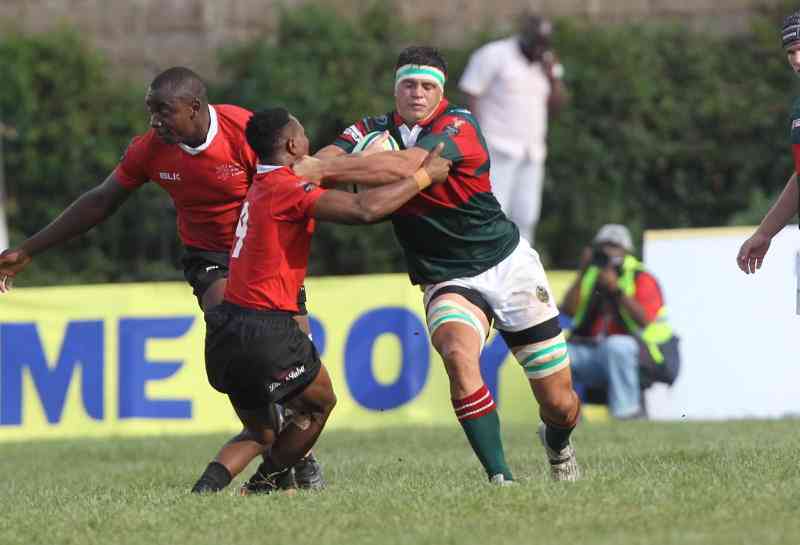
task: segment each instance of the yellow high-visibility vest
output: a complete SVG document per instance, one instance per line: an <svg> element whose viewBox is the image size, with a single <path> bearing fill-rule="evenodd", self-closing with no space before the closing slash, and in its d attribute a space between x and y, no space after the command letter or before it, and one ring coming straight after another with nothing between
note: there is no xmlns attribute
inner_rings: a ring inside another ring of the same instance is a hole
<svg viewBox="0 0 800 545"><path fill-rule="evenodd" d="M659 346L673 338L673 330L667 319L667 311L666 306L662 304L653 322L642 328L620 304L618 310L625 326L631 334L640 338L646 346L655 364L663 364L664 358ZM580 301L573 320L573 330L578 329L584 325L589 307L595 292L595 287L600 270L596 265L590 265L584 273L580 286ZM634 297L636 289L635 280L636 273L645 271L644 265L631 255L626 255L622 264L622 273L617 284L625 296Z"/></svg>

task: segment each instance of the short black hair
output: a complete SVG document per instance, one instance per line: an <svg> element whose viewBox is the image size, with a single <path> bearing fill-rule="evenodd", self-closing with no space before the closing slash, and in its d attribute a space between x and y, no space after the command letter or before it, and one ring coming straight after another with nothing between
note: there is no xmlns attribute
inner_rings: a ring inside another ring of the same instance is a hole
<svg viewBox="0 0 800 545"><path fill-rule="evenodd" d="M187 99L198 98L202 103L207 103L207 88L205 83L195 72L188 68L180 66L167 69L156 76L149 87L154 91L163 91L174 97Z"/></svg>
<svg viewBox="0 0 800 545"><path fill-rule="evenodd" d="M290 122L290 113L284 108L278 107L262 110L257 112L248 120L245 131L247 142L256 153L262 163L268 163L272 160L277 145L280 139L281 131Z"/></svg>
<svg viewBox="0 0 800 545"><path fill-rule="evenodd" d="M410 46L403 50L399 55L395 69L396 70L402 66L409 64L433 66L440 69L447 77L447 64L444 58L436 48L428 46Z"/></svg>

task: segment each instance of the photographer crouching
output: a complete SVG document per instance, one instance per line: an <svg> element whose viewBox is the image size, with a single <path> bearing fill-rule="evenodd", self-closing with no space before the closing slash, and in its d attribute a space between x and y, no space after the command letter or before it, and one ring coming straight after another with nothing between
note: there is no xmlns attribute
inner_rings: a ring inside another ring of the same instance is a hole
<svg viewBox="0 0 800 545"><path fill-rule="evenodd" d="M645 418L646 414L642 400L642 390L657 381L672 384L677 376L680 365L678 341L666 319L666 309L658 282L632 254L633 246L631 235L625 225L607 224L600 229L594 238L591 246L584 250L578 275L568 290L561 307L562 312L572 317L573 325L568 344L573 380L589 388L604 388L607 392L609 410L614 417L621 419Z"/></svg>

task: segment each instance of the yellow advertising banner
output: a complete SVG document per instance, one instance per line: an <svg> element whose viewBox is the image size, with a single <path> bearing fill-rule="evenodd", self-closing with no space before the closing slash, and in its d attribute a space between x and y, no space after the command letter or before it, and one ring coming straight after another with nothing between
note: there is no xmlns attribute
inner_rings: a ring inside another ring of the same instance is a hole
<svg viewBox="0 0 800 545"><path fill-rule="evenodd" d="M0 297L0 441L36 438L228 431L238 430L238 422L226 396L210 388L206 378L203 353L205 325L190 288L185 283L143 283L18 289ZM364 428L393 425L454 422L446 373L428 339L419 288L410 285L404 274L309 278L306 285L314 340L333 380L339 401L328 427ZM486 383L494 391L502 419L536 422L536 406L523 373L499 336L492 335L480 361ZM550 274L553 291L560 297L570 279L570 274Z"/></svg>

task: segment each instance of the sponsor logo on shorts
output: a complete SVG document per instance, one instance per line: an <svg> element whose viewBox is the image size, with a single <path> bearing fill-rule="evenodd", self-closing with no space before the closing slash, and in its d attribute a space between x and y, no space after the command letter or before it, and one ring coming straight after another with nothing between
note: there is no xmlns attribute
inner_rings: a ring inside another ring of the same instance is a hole
<svg viewBox="0 0 800 545"><path fill-rule="evenodd" d="M547 289L542 286L537 286L536 291L536 295L539 300L543 303L548 303L550 298Z"/></svg>
<svg viewBox="0 0 800 545"><path fill-rule="evenodd" d="M305 365L300 365L302 366L295 367L286 372L279 380L271 383L267 387L270 393L274 392L278 388L302 376L305 372Z"/></svg>

